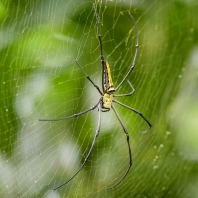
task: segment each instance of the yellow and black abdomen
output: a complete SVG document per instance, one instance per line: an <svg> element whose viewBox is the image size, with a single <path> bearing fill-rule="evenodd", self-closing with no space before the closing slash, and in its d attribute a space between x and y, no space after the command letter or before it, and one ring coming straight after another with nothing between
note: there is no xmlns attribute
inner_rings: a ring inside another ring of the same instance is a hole
<svg viewBox="0 0 198 198"><path fill-rule="evenodd" d="M104 68L104 83L103 81L104 85L104 88L105 92L110 93L116 92L115 91L115 87L114 89L113 81L111 75L110 66L108 62L106 60L105 63L105 67L107 68Z"/></svg>

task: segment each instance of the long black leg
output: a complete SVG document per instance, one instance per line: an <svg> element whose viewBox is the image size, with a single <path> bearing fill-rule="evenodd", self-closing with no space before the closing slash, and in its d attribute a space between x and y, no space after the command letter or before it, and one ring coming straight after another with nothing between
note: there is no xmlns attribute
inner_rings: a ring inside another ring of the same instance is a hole
<svg viewBox="0 0 198 198"><path fill-rule="evenodd" d="M102 36L100 30L99 20L98 17L99 19L96 9L95 4L93 4L94 11L95 13L96 19L98 30L98 37L100 45L100 52L101 60L104 61L103 51L102 46Z"/></svg>
<svg viewBox="0 0 198 198"><path fill-rule="evenodd" d="M124 94L113 94L114 97L120 97L127 96L131 96L135 91L134 87L132 85L128 79L127 81L132 90L130 93Z"/></svg>
<svg viewBox="0 0 198 198"><path fill-rule="evenodd" d="M143 116L143 114L135 109L128 106L116 100L111 100L114 102L130 110L134 112L144 119L149 126L149 129L141 133L145 133L149 132L152 126L150 122Z"/></svg>
<svg viewBox="0 0 198 198"><path fill-rule="evenodd" d="M102 36L100 30L100 26L99 21L98 17L99 19L96 9L95 4L93 4L94 11L95 13L97 26L98 30L97 29L98 33L98 38L100 46L100 55L102 66L102 87L104 93L104 76L106 65L106 64L103 54L102 38Z"/></svg>
<svg viewBox="0 0 198 198"><path fill-rule="evenodd" d="M92 151L95 144L96 140L99 135L101 123L101 105L99 102L99 114L98 123L95 136L94 135L94 139L93 141L90 149L83 163L77 172L67 181L61 185L55 188L54 190L56 190L67 184L69 182L81 171L88 159Z"/></svg>
<svg viewBox="0 0 198 198"><path fill-rule="evenodd" d="M80 68L87 78L99 92L102 96L103 94L99 88L91 79L80 65L77 61L74 61Z"/></svg>
<svg viewBox="0 0 198 198"><path fill-rule="evenodd" d="M137 56L138 52L139 45L138 36L138 29L136 25L136 23L132 15L129 13L130 16L134 24L135 29L136 33L136 49L133 61L131 67L124 78L123 79L120 83L115 89L116 90L118 90L123 83L129 75L133 70L134 69Z"/></svg>
<svg viewBox="0 0 198 198"><path fill-rule="evenodd" d="M124 177L125 178L129 171L132 165L132 156L130 144L129 140L129 138L130 140L129 135L122 121L115 108L112 106L112 108L115 113L115 114L117 117L121 125L126 136L127 144L128 144L129 158L129 166L126 172L123 176L117 183L112 186L106 189L109 190L113 188L123 181Z"/></svg>
<svg viewBox="0 0 198 198"><path fill-rule="evenodd" d="M71 118L76 117L77 117L90 111L95 109L98 105L100 103L100 99L99 102L91 108L87 110L81 112L73 115L61 118L53 119L38 119L38 121L59 121Z"/></svg>

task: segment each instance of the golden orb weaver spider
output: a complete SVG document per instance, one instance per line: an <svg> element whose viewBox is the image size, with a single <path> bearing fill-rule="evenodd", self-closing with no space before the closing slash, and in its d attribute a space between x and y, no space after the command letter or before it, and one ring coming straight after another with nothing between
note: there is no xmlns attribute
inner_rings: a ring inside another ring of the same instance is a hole
<svg viewBox="0 0 198 198"><path fill-rule="evenodd" d="M116 103L134 112L143 118L145 122L149 125L149 129L144 132L148 132L151 128L152 125L150 123L143 115L142 113L112 98L116 97L131 96L134 92L135 90L132 85L127 79L127 81L132 90L130 93L122 94L114 94L121 86L133 70L135 66L135 63L138 52L138 31L135 20L134 20L133 16L129 13L129 15L132 20L133 21L136 33L136 49L133 61L131 66L129 70L126 75L120 83L116 88L114 87L111 75L110 67L107 61L106 62L103 55L102 42L102 36L100 32L100 28L98 16L95 5L93 3L93 6L95 14L97 26L98 37L100 48L100 55L102 67L102 92L100 89L91 79L77 61L74 61L77 65L82 71L86 77L98 91L99 92L101 96L99 100L96 105L95 105L91 108L73 115L62 118L52 119L39 119L39 121L58 121L76 117L86 113L97 108L98 106L99 114L98 123L95 135L90 149L84 161L81 166L75 174L68 180L64 183L54 189L55 190L59 189L60 188L71 181L82 169L87 161L94 147L96 141L99 135L101 123L101 112L106 112L110 110L112 108L117 118L120 123L125 134L127 138L126 137L128 147L129 157L129 166L127 170L120 180L112 186L106 189L108 190L113 188L116 186L125 178L129 171L132 165L132 154L129 139L129 135L121 119L112 103Z"/></svg>

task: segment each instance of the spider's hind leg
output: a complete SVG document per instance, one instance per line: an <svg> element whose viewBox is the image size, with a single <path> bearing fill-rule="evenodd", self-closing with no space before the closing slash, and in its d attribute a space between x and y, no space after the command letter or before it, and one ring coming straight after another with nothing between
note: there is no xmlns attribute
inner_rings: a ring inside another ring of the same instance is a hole
<svg viewBox="0 0 198 198"><path fill-rule="evenodd" d="M96 131L93 142L92 143L91 147L82 165L81 166L78 170L71 178L61 185L55 188L54 190L56 190L60 188L68 183L76 176L77 176L80 171L81 171L88 159L91 154L94 147L96 141L99 135L101 123L101 105L99 102L99 114L98 123Z"/></svg>
<svg viewBox="0 0 198 198"><path fill-rule="evenodd" d="M121 125L126 136L127 143L128 147L129 157L129 165L127 170L120 180L112 186L106 189L109 190L113 188L123 181L124 177L125 178L129 171L132 166L132 155L129 139L130 139L129 134L124 125L122 121L115 108L112 106L112 108Z"/></svg>
<svg viewBox="0 0 198 198"><path fill-rule="evenodd" d="M116 100L114 100L112 101L132 111L137 114L148 124L149 128L148 130L141 132L142 133L146 133L150 131L152 126L150 122L146 119L142 113L137 110L126 105Z"/></svg>

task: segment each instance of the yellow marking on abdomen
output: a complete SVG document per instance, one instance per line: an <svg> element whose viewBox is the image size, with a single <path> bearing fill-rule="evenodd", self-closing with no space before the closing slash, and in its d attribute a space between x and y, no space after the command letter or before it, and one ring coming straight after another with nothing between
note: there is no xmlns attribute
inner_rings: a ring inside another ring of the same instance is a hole
<svg viewBox="0 0 198 198"><path fill-rule="evenodd" d="M110 92L115 91L112 79L111 75L110 66L108 62L106 60L106 64L108 77L109 86L108 91Z"/></svg>

